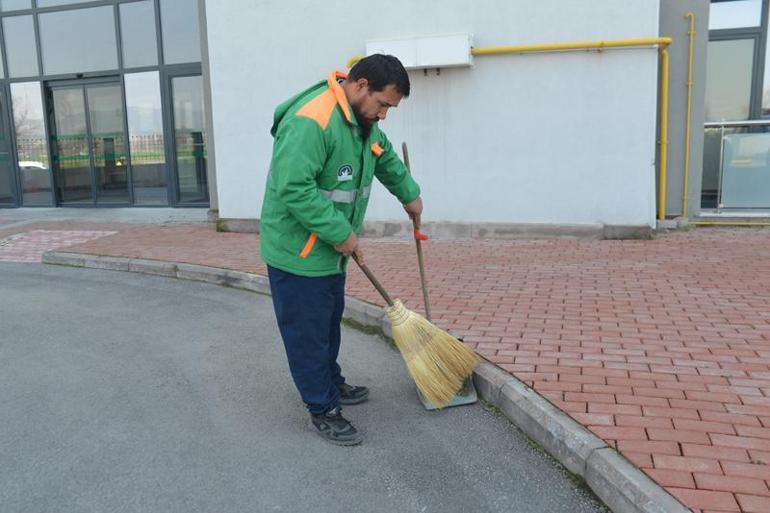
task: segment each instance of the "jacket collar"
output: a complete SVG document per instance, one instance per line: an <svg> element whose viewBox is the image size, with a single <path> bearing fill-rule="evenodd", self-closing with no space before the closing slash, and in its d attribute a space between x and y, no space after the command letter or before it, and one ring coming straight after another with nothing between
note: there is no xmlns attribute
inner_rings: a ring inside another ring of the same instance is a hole
<svg viewBox="0 0 770 513"><path fill-rule="evenodd" d="M348 75L338 71L332 71L327 80L327 84L334 94L338 104L339 104L348 122L357 126L357 123L352 115L350 106L345 93L338 81L338 79L347 79Z"/></svg>

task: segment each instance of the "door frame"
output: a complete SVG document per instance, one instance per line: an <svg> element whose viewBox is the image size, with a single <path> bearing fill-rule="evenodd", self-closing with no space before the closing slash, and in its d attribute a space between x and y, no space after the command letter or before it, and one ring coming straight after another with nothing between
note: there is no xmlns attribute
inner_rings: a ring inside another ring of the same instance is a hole
<svg viewBox="0 0 770 513"><path fill-rule="evenodd" d="M9 159L8 162L10 178L9 186L11 190L13 198L13 203L0 205L0 208L19 208L22 204L22 189L20 181L15 141L15 134L12 130L12 121L13 117L10 96L10 88L7 84L3 87L0 87L0 133L4 134L6 138L6 147Z"/></svg>
<svg viewBox="0 0 770 513"><path fill-rule="evenodd" d="M161 100L164 107L163 115L164 131L166 135L164 142L167 159L168 198L170 206L178 208L193 208L208 207L210 203L210 194L208 180L208 168L207 172L207 182L206 195L209 201L193 203L183 203L179 202L178 172L173 93L172 80L176 78L202 76L202 68L199 63L190 64L168 65L161 70Z"/></svg>
<svg viewBox="0 0 770 513"><path fill-rule="evenodd" d="M46 114L46 119L52 176L52 184L55 206L71 208L125 208L133 205L133 183L131 169L130 144L128 132L124 82L121 75L105 75L95 77L60 80L52 80L43 82L44 96L44 107ZM90 86L118 86L122 112L122 125L126 147L127 159L127 176L128 202L101 204L97 201L97 191L98 187L95 167L93 137L90 112L86 90ZM55 112L52 94L54 89L81 89L83 97L89 156L89 172L91 180L91 201L87 202L67 203L63 204L59 194L58 179L58 173L55 168L54 155L58 153L54 139L56 135Z"/></svg>

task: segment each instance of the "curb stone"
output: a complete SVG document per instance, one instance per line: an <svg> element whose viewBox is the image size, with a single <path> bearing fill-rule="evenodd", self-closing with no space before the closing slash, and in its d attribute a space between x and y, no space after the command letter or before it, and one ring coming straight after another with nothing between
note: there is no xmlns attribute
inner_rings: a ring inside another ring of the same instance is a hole
<svg viewBox="0 0 770 513"><path fill-rule="evenodd" d="M518 379L489 363L482 362L474 372L474 382L480 395L503 411L512 423L540 445L570 471L582 477L597 496L615 513L687 513L691 511L669 493L602 440Z"/></svg>
<svg viewBox="0 0 770 513"><path fill-rule="evenodd" d="M615 513L686 513L691 512L668 492L599 438L515 377L488 362L482 362L474 372L474 383L480 396L502 410L512 423L541 446L570 471L582 477L597 496ZM172 277L239 288L266 295L270 293L267 277L261 275L198 265L127 258L97 256L51 251L44 254L42 260L45 264L135 272ZM381 307L347 296L344 316L363 325L381 329L388 336L392 335L387 317Z"/></svg>

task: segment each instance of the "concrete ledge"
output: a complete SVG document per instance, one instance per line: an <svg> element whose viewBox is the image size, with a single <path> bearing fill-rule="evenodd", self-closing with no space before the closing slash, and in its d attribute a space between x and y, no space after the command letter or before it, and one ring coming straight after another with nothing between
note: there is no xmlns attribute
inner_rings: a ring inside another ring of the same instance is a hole
<svg viewBox="0 0 770 513"><path fill-rule="evenodd" d="M266 276L238 271L226 271L225 285L232 287L266 295L270 295L270 291L269 282Z"/></svg>
<svg viewBox="0 0 770 513"><path fill-rule="evenodd" d="M137 259L131 259L129 262L129 267L127 271L169 277L176 277L177 269L176 264L167 262Z"/></svg>
<svg viewBox="0 0 770 513"><path fill-rule="evenodd" d="M42 258L42 263L53 265L62 265L80 267L85 267L85 255L62 252L46 252Z"/></svg>
<svg viewBox="0 0 770 513"><path fill-rule="evenodd" d="M227 276L228 270L198 265L180 263L181 264L177 264L176 278L205 282L220 285L226 285L228 280Z"/></svg>
<svg viewBox="0 0 770 513"><path fill-rule="evenodd" d="M499 407L516 426L545 449L570 471L584 478L587 484L614 513L685 513L689 511L680 502L591 432L513 376L490 363L481 363L474 372L474 383L481 398ZM239 288L270 295L268 279L262 275L189 264L75 254L55 251L43 255L43 263L125 271L173 277ZM387 336L392 336L389 321L381 307L347 296L344 316L364 326L381 329Z"/></svg>
<svg viewBox="0 0 770 513"><path fill-rule="evenodd" d="M346 296L345 310L343 316L365 326L370 327L382 328L382 322L388 320L382 308L354 297Z"/></svg>
<svg viewBox="0 0 770 513"><path fill-rule="evenodd" d="M84 266L86 267L106 270L125 271L129 271L129 258L121 257L97 256L85 256Z"/></svg>
<svg viewBox="0 0 770 513"><path fill-rule="evenodd" d="M518 239L537 239L560 238L587 240L594 240L601 239L603 235L601 224L570 225L544 224L518 224L496 223L481 223L472 225L472 233L471 237L475 239L480 238L509 240Z"/></svg>
<svg viewBox="0 0 770 513"><path fill-rule="evenodd" d="M236 219L218 218L215 222L217 231L222 232L251 233L259 233L259 220L255 219Z"/></svg>
<svg viewBox="0 0 770 513"><path fill-rule="evenodd" d="M673 219L669 219L657 220L656 225L656 230L660 231L667 230L676 230L685 229L690 226L690 220L685 217L678 217Z"/></svg>
<svg viewBox="0 0 770 513"><path fill-rule="evenodd" d="M614 513L685 513L690 511L664 489L591 432L513 376L488 363L481 363L474 373L474 382L480 396L500 408L513 423L527 435L542 446L570 471L583 477L588 485Z"/></svg>
<svg viewBox="0 0 770 513"><path fill-rule="evenodd" d="M594 451L589 458L585 477L586 481L593 491L616 513L686 513L691 512L676 499L612 448L605 448Z"/></svg>
<svg viewBox="0 0 770 513"><path fill-rule="evenodd" d="M510 377L504 383L499 392L499 406L519 428L539 443L571 472L584 476L588 459L594 450L607 447L603 441L517 379Z"/></svg>
<svg viewBox="0 0 770 513"><path fill-rule="evenodd" d="M606 225L603 228L603 239L610 240L618 240L637 239L646 240L652 238L653 230L650 226L632 226Z"/></svg>
<svg viewBox="0 0 770 513"><path fill-rule="evenodd" d="M445 222L424 222L422 229L434 239L442 240L467 239L495 239L499 240L564 238L582 240L619 239L651 239L652 229L648 226L619 226L596 224L545 224L523 223L467 223ZM407 221L368 221L363 224L362 237L379 238L412 239L412 224ZM218 218L216 222L217 230L225 232L259 233L259 219L236 219Z"/></svg>
<svg viewBox="0 0 770 513"><path fill-rule="evenodd" d="M477 366L473 376L474 384L479 395L486 400L496 405L500 404L499 399L501 390L507 381L511 379L511 375L507 372L493 365L486 363L482 363Z"/></svg>

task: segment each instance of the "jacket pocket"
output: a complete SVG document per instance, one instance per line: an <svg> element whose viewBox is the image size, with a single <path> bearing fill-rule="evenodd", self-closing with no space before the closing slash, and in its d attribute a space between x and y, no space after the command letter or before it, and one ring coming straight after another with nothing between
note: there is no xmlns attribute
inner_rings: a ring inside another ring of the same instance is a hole
<svg viewBox="0 0 770 513"><path fill-rule="evenodd" d="M311 233L304 246L300 254L301 259L307 258L310 254L317 240L317 235Z"/></svg>

